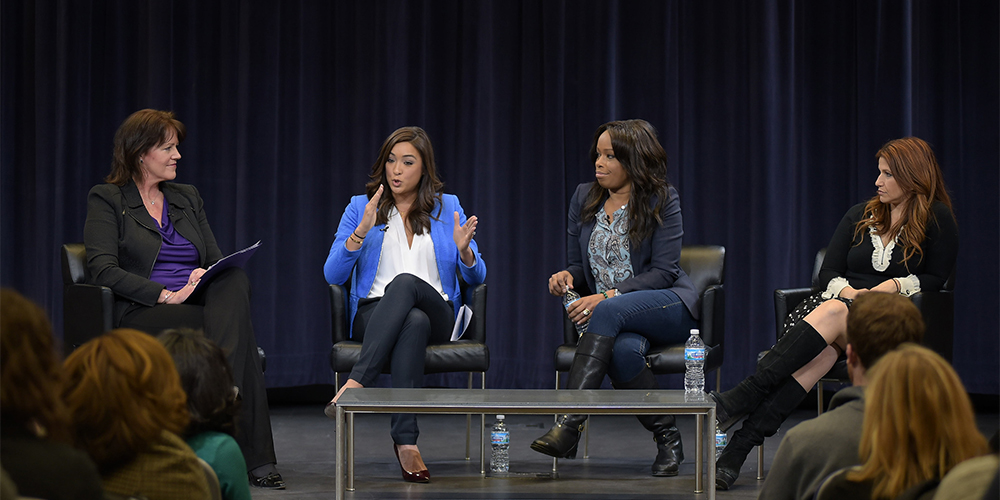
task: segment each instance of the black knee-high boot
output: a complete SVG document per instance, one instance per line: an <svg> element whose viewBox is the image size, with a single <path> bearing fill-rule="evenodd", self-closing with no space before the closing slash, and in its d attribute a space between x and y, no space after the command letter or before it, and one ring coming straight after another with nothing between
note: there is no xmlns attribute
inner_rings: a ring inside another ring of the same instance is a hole
<svg viewBox="0 0 1000 500"><path fill-rule="evenodd" d="M728 490L739 476L740 470L752 448L761 445L765 438L775 434L783 421L791 414L806 397L807 393L793 377L787 377L784 383L751 412L740 429L735 432L717 462L716 469L716 487L721 490Z"/></svg>
<svg viewBox="0 0 1000 500"><path fill-rule="evenodd" d="M709 393L716 403L718 425L723 431L727 430L743 416L754 410L775 387L822 352L828 345L824 337L805 321L800 321L785 334L765 356L758 361L755 373L742 381L734 388L721 394L714 391Z"/></svg>
<svg viewBox="0 0 1000 500"><path fill-rule="evenodd" d="M567 389L593 389L599 387L606 373L611 356L615 338L586 332L580 339L568 377ZM582 427L586 420L587 415L561 415L550 431L532 443L531 448L538 452L558 458L571 458L575 457Z"/></svg>
<svg viewBox="0 0 1000 500"><path fill-rule="evenodd" d="M640 423L648 430L652 432L657 446L657 455L651 467L651 475L661 477L678 475L679 465L684 459L683 450L680 433L676 426L674 415L642 415L637 417ZM626 382L611 381L616 389L648 390L658 388L658 384L654 374L647 366L636 377Z"/></svg>

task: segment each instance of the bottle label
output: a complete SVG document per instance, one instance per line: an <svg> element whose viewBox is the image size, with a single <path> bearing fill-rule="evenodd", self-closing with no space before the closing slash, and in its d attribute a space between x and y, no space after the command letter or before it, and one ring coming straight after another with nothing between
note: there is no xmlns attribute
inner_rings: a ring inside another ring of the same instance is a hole
<svg viewBox="0 0 1000 500"><path fill-rule="evenodd" d="M704 361L705 355L705 348L685 348L685 361Z"/></svg>
<svg viewBox="0 0 1000 500"><path fill-rule="evenodd" d="M716 448L725 448L727 445L728 437L726 433L717 433L715 437L715 444Z"/></svg>
<svg viewBox="0 0 1000 500"><path fill-rule="evenodd" d="M575 298L573 299L568 301L564 303L564 306L567 310L571 304L578 300L579 300L579 298Z"/></svg>
<svg viewBox="0 0 1000 500"><path fill-rule="evenodd" d="M491 444L495 446L500 445L509 445L509 432L497 431L492 431L491 434Z"/></svg>

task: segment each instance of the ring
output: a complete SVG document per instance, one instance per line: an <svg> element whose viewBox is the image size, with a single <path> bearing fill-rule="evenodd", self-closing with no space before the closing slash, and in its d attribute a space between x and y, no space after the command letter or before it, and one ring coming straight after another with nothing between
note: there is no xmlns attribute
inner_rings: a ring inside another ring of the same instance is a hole
<svg viewBox="0 0 1000 500"><path fill-rule="evenodd" d="M584 309L583 311L583 315L588 317L591 311L588 309Z"/></svg>

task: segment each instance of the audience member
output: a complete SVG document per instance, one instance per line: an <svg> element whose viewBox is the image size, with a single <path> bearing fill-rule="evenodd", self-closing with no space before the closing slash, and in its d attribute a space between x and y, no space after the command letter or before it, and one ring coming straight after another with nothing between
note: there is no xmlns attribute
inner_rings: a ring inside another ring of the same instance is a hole
<svg viewBox="0 0 1000 500"><path fill-rule="evenodd" d="M76 349L65 361L63 395L76 426L76 441L94 459L102 476L105 490L118 495L141 495L150 500L210 499L210 492L204 470L197 456L178 435L187 427L189 420L186 397L171 357L160 343L146 333L129 329L116 329L91 340Z"/></svg>
<svg viewBox="0 0 1000 500"><path fill-rule="evenodd" d="M0 447L0 463L21 495L52 500L73 499L102 499L103 491L96 466L86 453L71 446L71 421L60 396L61 369L48 320L43 310L14 290L0 288L0 424L2 443Z"/></svg>
<svg viewBox="0 0 1000 500"><path fill-rule="evenodd" d="M908 498L929 498L937 482L958 464L987 452L986 440L977 430L971 403L965 389L954 370L941 356L926 348L915 344L904 344L896 350L888 353L869 371L870 381L865 394L866 403L859 452L862 465L840 470L823 483L816 496L820 500L850 498L880 500L896 498L905 493Z"/></svg>
<svg viewBox="0 0 1000 500"><path fill-rule="evenodd" d="M839 469L859 463L858 452L864 413L864 388L867 383L866 371L886 353L907 342L918 343L923 339L924 325L920 312L910 299L897 295L875 293L860 295L850 310L847 320L847 354L848 370L853 386L837 392L831 401L829 411L813 419L805 421L788 431L777 450L771 470L759 494L759 499L777 500L812 499L819 485L826 477Z"/></svg>
<svg viewBox="0 0 1000 500"><path fill-rule="evenodd" d="M245 478L246 465L241 451L235 439L236 418L240 403L230 367L221 348L205 337L201 331L189 329L171 329L159 334L158 339L172 356L186 394L191 418L183 437L199 457L207 462L217 474L223 500L251 500L249 485Z"/></svg>

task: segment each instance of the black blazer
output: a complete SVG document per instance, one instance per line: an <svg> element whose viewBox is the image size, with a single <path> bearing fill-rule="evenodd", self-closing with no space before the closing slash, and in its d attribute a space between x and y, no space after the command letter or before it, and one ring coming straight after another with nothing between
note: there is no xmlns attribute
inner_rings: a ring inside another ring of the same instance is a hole
<svg viewBox="0 0 1000 500"><path fill-rule="evenodd" d="M637 248L630 247L630 257L634 276L615 285L621 293L639 290L670 289L677 294L695 319L699 319L699 292L679 264L682 245L683 229L679 197L672 185L668 190L668 198L661 211L662 225L655 229L651 236L641 242ZM592 183L583 183L578 186L571 200L567 230L568 271L574 276L574 283L579 283L580 278L585 279L591 293L598 293L587 253L589 243L596 220L580 221L580 214ZM654 198L651 203L657 203Z"/></svg>
<svg viewBox="0 0 1000 500"><path fill-rule="evenodd" d="M164 285L148 280L162 244L162 240L155 220L148 214L134 181L130 181L123 186L103 183L92 188L88 195L88 208L84 234L91 284L109 287L116 294L114 325L119 324L127 308L134 304L154 306ZM209 225L203 207L203 201L197 189L192 185L162 182L160 188L169 207L168 214L177 231L195 246L199 255L199 267L205 268L223 257Z"/></svg>

